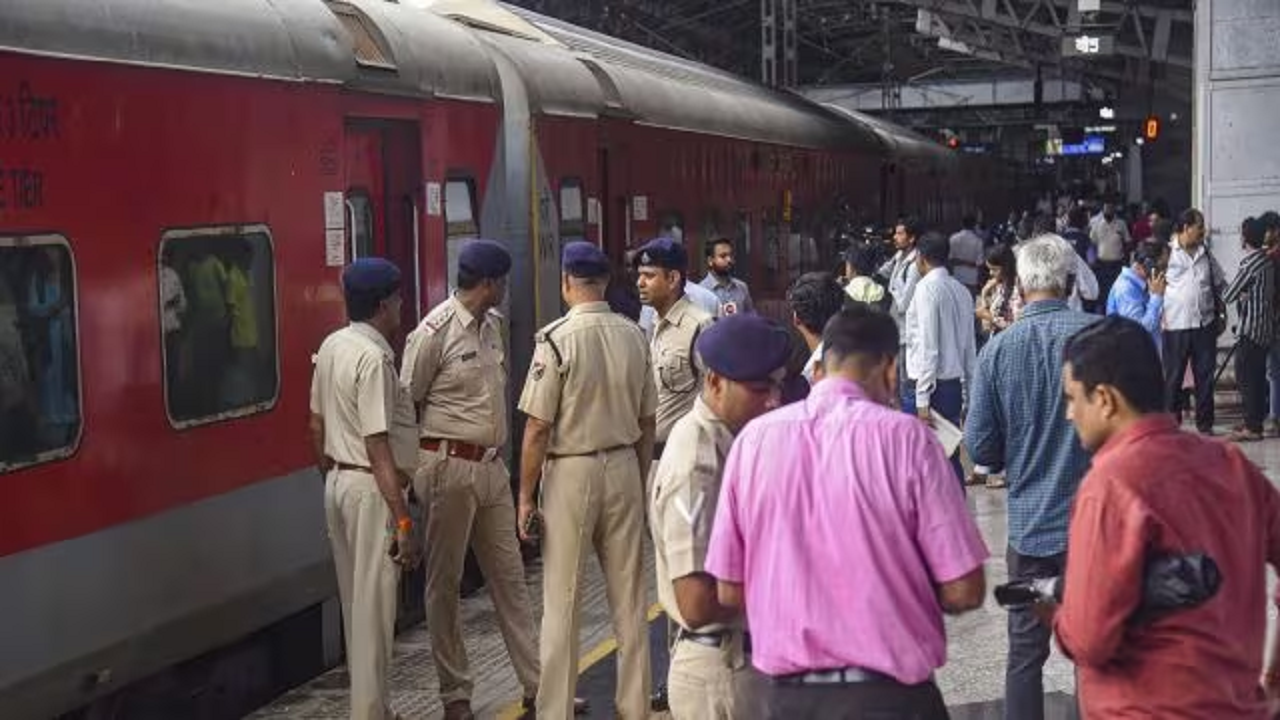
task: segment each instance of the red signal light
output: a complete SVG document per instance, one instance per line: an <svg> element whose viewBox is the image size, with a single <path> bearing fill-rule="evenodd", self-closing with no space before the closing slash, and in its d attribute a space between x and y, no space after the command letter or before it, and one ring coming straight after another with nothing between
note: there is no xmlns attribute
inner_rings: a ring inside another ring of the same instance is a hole
<svg viewBox="0 0 1280 720"><path fill-rule="evenodd" d="M947 139L947 146L952 149L957 149L960 143L957 137L952 136Z"/></svg>

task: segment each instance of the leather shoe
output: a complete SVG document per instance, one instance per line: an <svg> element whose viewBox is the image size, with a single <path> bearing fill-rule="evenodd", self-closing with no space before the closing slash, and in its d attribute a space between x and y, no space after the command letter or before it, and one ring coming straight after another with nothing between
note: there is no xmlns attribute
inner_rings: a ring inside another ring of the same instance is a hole
<svg viewBox="0 0 1280 720"><path fill-rule="evenodd" d="M656 689L651 698L651 710L654 712L666 712L669 710L668 691L666 683L662 683Z"/></svg>
<svg viewBox="0 0 1280 720"><path fill-rule="evenodd" d="M518 720L534 720L536 717L536 698L527 697L523 699L521 714L518 716ZM575 716L588 714L590 710L590 705L588 701L582 698L575 698L573 702L573 708Z"/></svg>
<svg viewBox="0 0 1280 720"><path fill-rule="evenodd" d="M446 704L444 710L444 716L445 720L474 720L475 717L471 709L469 701L463 700L457 700Z"/></svg>

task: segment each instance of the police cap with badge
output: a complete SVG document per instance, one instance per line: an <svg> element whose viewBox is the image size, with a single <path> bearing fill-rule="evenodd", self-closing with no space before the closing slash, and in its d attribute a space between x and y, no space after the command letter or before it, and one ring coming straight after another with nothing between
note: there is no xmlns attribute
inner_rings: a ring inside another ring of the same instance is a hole
<svg viewBox="0 0 1280 720"><path fill-rule="evenodd" d="M688 260L687 252L681 243L669 237L660 237L649 241L638 249L633 258L633 264L638 267L643 266L659 267L668 270L675 270L682 273L687 272Z"/></svg>
<svg viewBox="0 0 1280 720"><path fill-rule="evenodd" d="M467 242L461 247L458 257L458 269L481 279L500 279L508 274L512 265L511 255L501 243L485 239L475 239Z"/></svg>
<svg viewBox="0 0 1280 720"><path fill-rule="evenodd" d="M789 332L773 320L754 314L739 314L722 318L710 326L699 335L695 348L707 368L719 375L736 382L760 382L780 380L792 352L792 337Z"/></svg>

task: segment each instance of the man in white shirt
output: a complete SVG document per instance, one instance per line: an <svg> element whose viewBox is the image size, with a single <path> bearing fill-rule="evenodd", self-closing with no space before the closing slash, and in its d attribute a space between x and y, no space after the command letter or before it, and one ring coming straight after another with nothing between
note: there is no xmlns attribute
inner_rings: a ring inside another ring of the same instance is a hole
<svg viewBox="0 0 1280 720"><path fill-rule="evenodd" d="M950 237L950 261L954 278L970 290L971 294L976 295L979 288L979 270L984 262L984 243L975 230L977 223L975 216L967 215L962 218L962 229Z"/></svg>
<svg viewBox="0 0 1280 720"><path fill-rule="evenodd" d="M1167 411L1180 416L1184 408L1181 390L1187 361L1191 360L1195 389L1195 421L1200 433L1212 434L1215 415L1214 408L1213 375L1216 363L1217 335L1214 329L1217 299L1224 285L1222 270L1204 243L1205 233L1204 217L1198 210L1188 209L1178 218L1168 260L1164 309L1163 354Z"/></svg>
<svg viewBox="0 0 1280 720"><path fill-rule="evenodd" d="M976 344L973 324L974 300L966 288L950 275L946 267L950 251L949 241L939 233L929 233L918 243L916 263L922 276L917 284L905 318L906 334L906 374L903 410L928 420L933 409L955 425L960 426L964 387L969 386L976 364ZM951 458L958 480L964 482L958 452Z"/></svg>
<svg viewBox="0 0 1280 720"><path fill-rule="evenodd" d="M1114 204L1108 203L1103 205L1101 220L1091 225L1090 238L1096 249L1097 256L1095 271L1099 281L1099 297L1105 298L1109 295L1110 289L1124 267L1131 241L1130 234L1126 222L1117 216Z"/></svg>
<svg viewBox="0 0 1280 720"><path fill-rule="evenodd" d="M916 243L921 230L921 223L912 217L898 221L893 238L897 253L881 266L877 274L888 281L889 290L892 297L890 313L898 327L903 342L899 363L900 367L905 355L905 315L910 304L915 287L921 276L916 262L917 256ZM899 382L900 400L904 408L907 404L906 382Z"/></svg>

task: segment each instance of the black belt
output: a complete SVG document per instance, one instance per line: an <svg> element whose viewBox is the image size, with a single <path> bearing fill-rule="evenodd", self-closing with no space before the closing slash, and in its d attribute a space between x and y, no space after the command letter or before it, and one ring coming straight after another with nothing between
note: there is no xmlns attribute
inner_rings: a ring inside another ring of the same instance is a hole
<svg viewBox="0 0 1280 720"><path fill-rule="evenodd" d="M678 631L676 641L686 641L712 648L720 648L732 639L734 631L730 630L724 630L716 632L700 633L682 628ZM747 654L752 653L751 633L743 633L743 651Z"/></svg>
<svg viewBox="0 0 1280 720"><path fill-rule="evenodd" d="M548 453L547 457L551 459L555 459L573 457L583 457L607 454L625 449L629 449L635 447L632 445L617 445L601 450L577 453Z"/></svg>
<svg viewBox="0 0 1280 720"><path fill-rule="evenodd" d="M891 676L875 671L853 667L837 669L812 671L782 676L776 676L771 679L774 684L793 686L829 685L872 684L889 684L910 687ZM925 683L933 683L931 676Z"/></svg>
<svg viewBox="0 0 1280 720"><path fill-rule="evenodd" d="M371 468L366 466L356 465L340 462L335 462L335 466L338 470L360 472L370 474L374 474Z"/></svg>

